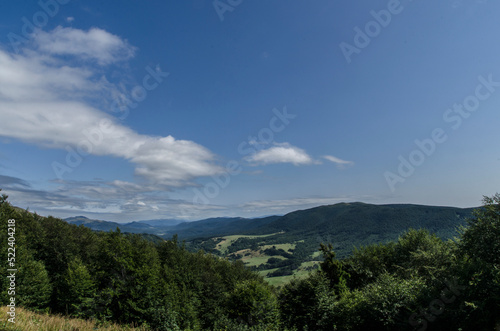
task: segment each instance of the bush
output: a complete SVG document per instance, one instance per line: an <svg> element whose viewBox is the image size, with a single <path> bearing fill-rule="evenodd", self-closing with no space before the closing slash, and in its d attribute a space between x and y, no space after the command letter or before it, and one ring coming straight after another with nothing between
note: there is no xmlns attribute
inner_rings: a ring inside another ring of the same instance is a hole
<svg viewBox="0 0 500 331"><path fill-rule="evenodd" d="M335 306L330 315L331 321L337 322L340 330L401 330L409 328L409 324L408 319L412 311L421 306L420 295L426 288L425 282L421 278L405 279L399 279L392 275L385 273L380 276L377 281L359 290L355 290L344 295Z"/></svg>
<svg viewBox="0 0 500 331"><path fill-rule="evenodd" d="M279 324L279 313L277 300L269 285L255 280L248 280L237 284L233 292L229 294L227 302L229 313L229 317L241 323L249 326L262 325L275 326Z"/></svg>
<svg viewBox="0 0 500 331"><path fill-rule="evenodd" d="M334 323L328 317L333 308L333 304L336 300L334 294L329 285L329 281L322 272L315 272L305 279L294 279L283 287L279 295L281 319L285 325L290 328L296 328L299 330L332 330Z"/></svg>

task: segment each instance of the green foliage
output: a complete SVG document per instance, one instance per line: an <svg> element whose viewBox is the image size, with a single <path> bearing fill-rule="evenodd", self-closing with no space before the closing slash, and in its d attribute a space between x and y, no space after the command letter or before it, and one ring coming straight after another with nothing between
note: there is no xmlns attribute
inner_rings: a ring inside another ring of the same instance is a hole
<svg viewBox="0 0 500 331"><path fill-rule="evenodd" d="M276 327L279 323L279 314L278 305L276 297L269 286L261 282L254 280L250 280L237 283L233 291L228 296L227 302L229 311L229 317L236 320L241 324L246 324L249 326L261 325L262 326Z"/></svg>
<svg viewBox="0 0 500 331"><path fill-rule="evenodd" d="M345 294L333 308L331 316L332 321L336 321L338 329L343 330L397 330L408 329L409 326L407 317L413 308L418 307L418 301L420 293L425 289L425 283L421 278L405 279L401 279L387 273L384 273L378 277L374 283L369 284L363 288Z"/></svg>
<svg viewBox="0 0 500 331"><path fill-rule="evenodd" d="M281 319L285 326L291 329L295 328L299 330L332 330L333 325L329 320L328 316L336 299L334 294L330 287L330 282L323 272L315 272L305 279L294 279L283 287L279 296Z"/></svg>
<svg viewBox="0 0 500 331"><path fill-rule="evenodd" d="M351 276L343 269L343 263L337 259L335 253L331 244L326 245L322 243L320 246L320 250L323 254L324 260L320 265L321 269L325 274L330 281L330 285L335 291L338 295L342 295L347 289L347 279Z"/></svg>
<svg viewBox="0 0 500 331"><path fill-rule="evenodd" d="M354 249L352 256L343 261L345 269L349 274L348 284L349 288L354 289L359 288L369 283L373 282L382 274L388 271L392 267L395 242L391 242L386 244L374 244Z"/></svg>
<svg viewBox="0 0 500 331"><path fill-rule="evenodd" d="M465 307L461 313L466 327L478 326L483 329L492 329L495 325L500 327L500 317L498 313L500 309L500 194L490 197L483 197L484 206L476 210L473 217L468 221L469 227L462 229L462 235L458 246L462 259L457 271L464 284L468 284L463 291L462 297L465 303Z"/></svg>
<svg viewBox="0 0 500 331"><path fill-rule="evenodd" d="M462 233L460 247L462 252L468 255L475 260L480 260L486 263L500 265L500 193L492 197L484 197L483 201L484 206L476 210L473 217L468 222L469 227Z"/></svg>
<svg viewBox="0 0 500 331"><path fill-rule="evenodd" d="M66 307L68 313L78 317L91 317L93 314L96 292L96 286L92 276L89 271L86 265L84 265L80 258L77 257L70 261L66 274L64 278L66 293L62 300Z"/></svg>
<svg viewBox="0 0 500 331"><path fill-rule="evenodd" d="M393 256L393 271L403 277L407 278L416 275L420 276L429 281L433 279L446 277L446 273L454 262L454 257L456 246L452 241L444 242L435 235L424 229L419 230L409 229L398 241L394 247Z"/></svg>
<svg viewBox="0 0 500 331"><path fill-rule="evenodd" d="M31 254L22 249L17 249L17 256L18 272L16 276L16 291L19 305L37 310L41 310L46 307L50 299L52 288L47 271L44 266L43 262L34 260Z"/></svg>

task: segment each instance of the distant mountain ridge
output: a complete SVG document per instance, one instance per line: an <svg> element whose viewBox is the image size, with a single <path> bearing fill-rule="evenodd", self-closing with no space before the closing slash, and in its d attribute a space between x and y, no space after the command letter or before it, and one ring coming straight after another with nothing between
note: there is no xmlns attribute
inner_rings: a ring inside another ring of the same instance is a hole
<svg viewBox="0 0 500 331"><path fill-rule="evenodd" d="M258 230L263 234L279 231L304 233L311 230L315 232L321 229L325 232L353 231L358 232L364 232L368 234L381 234L393 230L402 230L412 227L425 228L433 232L438 232L457 226L457 222L471 216L473 208L464 208L418 205L412 204L394 204L376 205L357 202L352 203L342 203L316 207L304 210L300 210L289 213L281 217L274 222Z"/></svg>
<svg viewBox="0 0 500 331"><path fill-rule="evenodd" d="M186 221L175 219L153 219L151 220L145 220L137 221L137 223L142 223L147 224L151 226L157 227L161 227L174 226L184 222ZM130 222L133 223L135 222Z"/></svg>
<svg viewBox="0 0 500 331"><path fill-rule="evenodd" d="M107 221L102 220L90 219L84 216L76 216L63 219L68 223L78 225L83 225L92 229L100 231L106 231L115 230L119 227L122 232L140 233L152 233L156 231L156 228L150 225L143 223L138 222L122 223Z"/></svg>
<svg viewBox="0 0 500 331"><path fill-rule="evenodd" d="M388 240L397 239L397 234L409 228L425 228L443 238L450 238L458 226L465 224L465 219L471 216L473 208L463 208L419 205L411 204L394 204L376 205L357 202L321 206L292 212L281 216L271 216L260 218L225 217L209 218L191 222L168 219L146 220L127 223L120 223L89 219L83 216L71 217L64 219L69 223L86 226L95 230L105 231L114 230L119 227L122 232L141 233L151 233L169 239L176 233L181 240L187 240L237 234L257 235L283 232L292 237L297 238L316 236L321 237L330 236L344 239L353 236L359 239L367 238L361 242L370 242L374 240Z"/></svg>
<svg viewBox="0 0 500 331"><path fill-rule="evenodd" d="M121 223L92 219L82 216L77 216L64 219L67 223L78 225L83 225L97 231L107 231L119 229L123 232L136 233L148 233L162 236L166 239L170 239L174 235L178 235L179 239L190 239L200 237L208 237L222 235L228 235L233 233L246 232L263 226L279 217L280 216L272 216L263 218L249 219L238 217L224 217L210 218L197 221L187 222L179 220L164 219L137 221L126 223Z"/></svg>

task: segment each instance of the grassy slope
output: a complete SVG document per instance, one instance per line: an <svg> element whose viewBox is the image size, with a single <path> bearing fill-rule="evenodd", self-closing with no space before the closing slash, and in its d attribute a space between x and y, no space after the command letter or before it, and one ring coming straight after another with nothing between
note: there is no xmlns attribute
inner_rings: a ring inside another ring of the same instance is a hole
<svg viewBox="0 0 500 331"><path fill-rule="evenodd" d="M136 328L129 326L123 326L115 324L99 325L92 321L70 318L61 317L61 316L36 313L24 309L20 307L16 307L16 314L15 323L8 322L9 315L7 315L8 307L0 307L0 331L6 330L19 331L46 331L69 330L81 331L92 330L97 330L120 331L124 330L135 331L145 331L150 329L139 327L141 328Z"/></svg>
<svg viewBox="0 0 500 331"><path fill-rule="evenodd" d="M268 234L266 235L233 235L221 237L220 243L219 241L216 246L216 250L218 250L222 253L226 255L228 247L232 245L234 242L240 238L247 238L252 239L257 238L268 237L273 235L275 234Z"/></svg>
<svg viewBox="0 0 500 331"><path fill-rule="evenodd" d="M259 245L257 250L245 249L232 253L231 256L235 256L248 266L250 267L254 266L257 267L267 262L272 257L284 260L287 258L280 256L270 256L263 253L263 250L270 248L282 249L286 252L292 252L296 248L296 243L285 243L283 244L269 244ZM259 270L259 273L271 284L275 286L279 286L288 282L295 277L301 278L306 276L310 271L304 269L319 263L316 261L309 261L307 262L303 262L299 268L295 270L293 275L274 277L265 277L270 273L277 270L278 268ZM221 237L217 238L218 242L215 249L219 251L222 255L228 256L228 247L241 238L255 239L260 238L264 238L281 234L283 233L273 233L275 234L253 236L249 235L234 235ZM319 255L319 252L315 252L313 257Z"/></svg>

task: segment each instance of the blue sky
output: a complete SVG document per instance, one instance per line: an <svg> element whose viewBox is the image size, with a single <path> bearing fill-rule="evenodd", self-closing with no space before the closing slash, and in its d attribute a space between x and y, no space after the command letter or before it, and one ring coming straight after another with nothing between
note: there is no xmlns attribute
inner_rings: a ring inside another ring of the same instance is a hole
<svg viewBox="0 0 500 331"><path fill-rule="evenodd" d="M64 217L78 215L121 222L145 219L172 218L191 220L217 216L256 217L347 201L374 203L410 203L464 207L479 206L482 197L499 191L500 45L498 40L500 3L486 0L408 1L303 1L195 0L171 2L44 0L7 2L0 6L0 187L15 205L43 214Z"/></svg>

